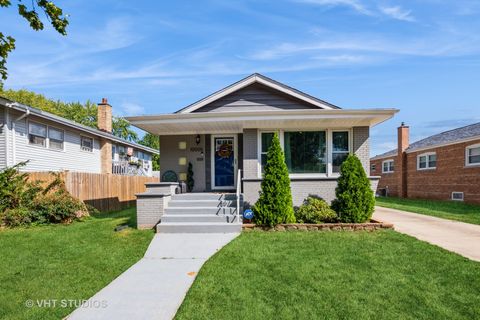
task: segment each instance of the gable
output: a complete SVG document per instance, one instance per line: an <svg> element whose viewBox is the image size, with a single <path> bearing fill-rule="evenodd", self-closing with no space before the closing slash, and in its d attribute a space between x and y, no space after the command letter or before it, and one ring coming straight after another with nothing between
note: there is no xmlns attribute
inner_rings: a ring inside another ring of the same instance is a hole
<svg viewBox="0 0 480 320"><path fill-rule="evenodd" d="M249 111L287 110L298 109L318 109L319 107L304 101L297 99L286 94L270 88L260 83L254 83L248 86L229 94L198 109L193 111L194 113L199 112L224 112Z"/></svg>

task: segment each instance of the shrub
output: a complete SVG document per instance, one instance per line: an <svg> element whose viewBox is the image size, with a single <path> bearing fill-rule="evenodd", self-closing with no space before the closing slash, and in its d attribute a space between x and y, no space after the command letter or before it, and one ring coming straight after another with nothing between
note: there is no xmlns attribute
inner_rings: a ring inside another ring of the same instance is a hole
<svg viewBox="0 0 480 320"><path fill-rule="evenodd" d="M281 148L279 139L276 132L273 137L272 143L267 153L267 160L264 169L264 176L261 184L261 188L258 200L253 207L255 215L255 222L260 225L264 225L273 226L280 223L291 223L295 222L288 170L285 161L284 154Z"/></svg>
<svg viewBox="0 0 480 320"><path fill-rule="evenodd" d="M356 223L360 223L368 221L372 216L374 209L374 194L371 188L369 180L358 157L354 155L349 155L346 160L342 164L336 190L336 199L332 202L332 207L337 213L341 222Z"/></svg>
<svg viewBox="0 0 480 320"><path fill-rule="evenodd" d="M26 164L25 162L7 168L0 172L0 225L12 226L27 225L33 223L68 223L76 219L89 215L89 208L81 201L70 195L66 189L64 182L58 173L52 173L54 180L44 188L40 187L41 181L32 182L28 181L28 174L19 172L18 169Z"/></svg>
<svg viewBox="0 0 480 320"><path fill-rule="evenodd" d="M187 182L186 180L187 190L188 192L192 192L192 191L194 187L195 181L193 177L194 176L193 167L191 162L190 161L188 165L187 176Z"/></svg>
<svg viewBox="0 0 480 320"><path fill-rule="evenodd" d="M297 222L302 223L316 223L316 224L324 222L337 222L337 215L335 211L331 209L329 205L323 199L311 196L305 199L302 205L295 211L295 215Z"/></svg>

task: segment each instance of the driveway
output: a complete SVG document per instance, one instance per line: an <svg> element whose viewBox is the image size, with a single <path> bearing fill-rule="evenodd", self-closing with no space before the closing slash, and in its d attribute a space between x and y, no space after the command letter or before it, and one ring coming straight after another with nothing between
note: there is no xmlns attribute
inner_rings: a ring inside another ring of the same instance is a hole
<svg viewBox="0 0 480 320"><path fill-rule="evenodd" d="M96 319L172 319L204 262L210 257L236 237L239 233L218 234L220 233L198 234L156 234L143 258L87 301L83 306L77 309L67 318L71 320Z"/></svg>
<svg viewBox="0 0 480 320"><path fill-rule="evenodd" d="M373 218L381 221L393 223L396 231L406 234L459 254L472 260L480 261L480 225L476 225L424 215L398 210L380 207L376 207Z"/></svg>

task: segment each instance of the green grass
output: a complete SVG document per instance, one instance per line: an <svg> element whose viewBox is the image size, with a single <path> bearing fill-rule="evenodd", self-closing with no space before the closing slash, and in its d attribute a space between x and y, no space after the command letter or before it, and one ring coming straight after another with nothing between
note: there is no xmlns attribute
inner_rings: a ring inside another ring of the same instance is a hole
<svg viewBox="0 0 480 320"><path fill-rule="evenodd" d="M175 319L476 319L480 318L480 264L407 236L391 231L370 232L256 232L244 233L220 251L204 265L177 314Z"/></svg>
<svg viewBox="0 0 480 320"><path fill-rule="evenodd" d="M76 309L59 307L53 308L37 307L25 308L25 300L58 299L88 299L142 257L153 235L153 231L141 231L134 229L128 229L118 232L113 231L116 226L127 223L133 224L135 208L119 212L101 215L68 225L53 225L5 230L0 231L0 319L60 319Z"/></svg>
<svg viewBox="0 0 480 320"><path fill-rule="evenodd" d="M475 224L480 224L480 206L478 205L467 204L462 202L447 201L429 200L405 199L390 197L380 197L376 199L376 205L384 207L396 209L443 218Z"/></svg>

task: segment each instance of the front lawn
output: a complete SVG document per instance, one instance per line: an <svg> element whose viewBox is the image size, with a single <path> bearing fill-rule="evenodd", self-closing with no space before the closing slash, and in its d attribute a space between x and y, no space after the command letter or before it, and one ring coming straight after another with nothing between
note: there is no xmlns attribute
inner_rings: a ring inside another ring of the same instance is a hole
<svg viewBox="0 0 480 320"><path fill-rule="evenodd" d="M256 232L244 233L210 259L201 270L177 314L175 319L478 319L480 315L480 264L407 236L391 231L371 232Z"/></svg>
<svg viewBox="0 0 480 320"><path fill-rule="evenodd" d="M376 205L389 208L401 210L443 218L475 224L480 224L480 206L468 204L461 202L448 201L428 200L406 199L391 197L378 197L376 200Z"/></svg>
<svg viewBox="0 0 480 320"><path fill-rule="evenodd" d="M27 300L32 299L36 305L37 300L71 300L88 299L142 257L153 235L153 231L140 231L132 228L115 233L114 228L118 225L129 222L133 224L135 208L91 218L83 222L76 222L70 225L54 225L6 230L0 231L0 319L59 319L69 314L75 308L26 306Z"/></svg>

